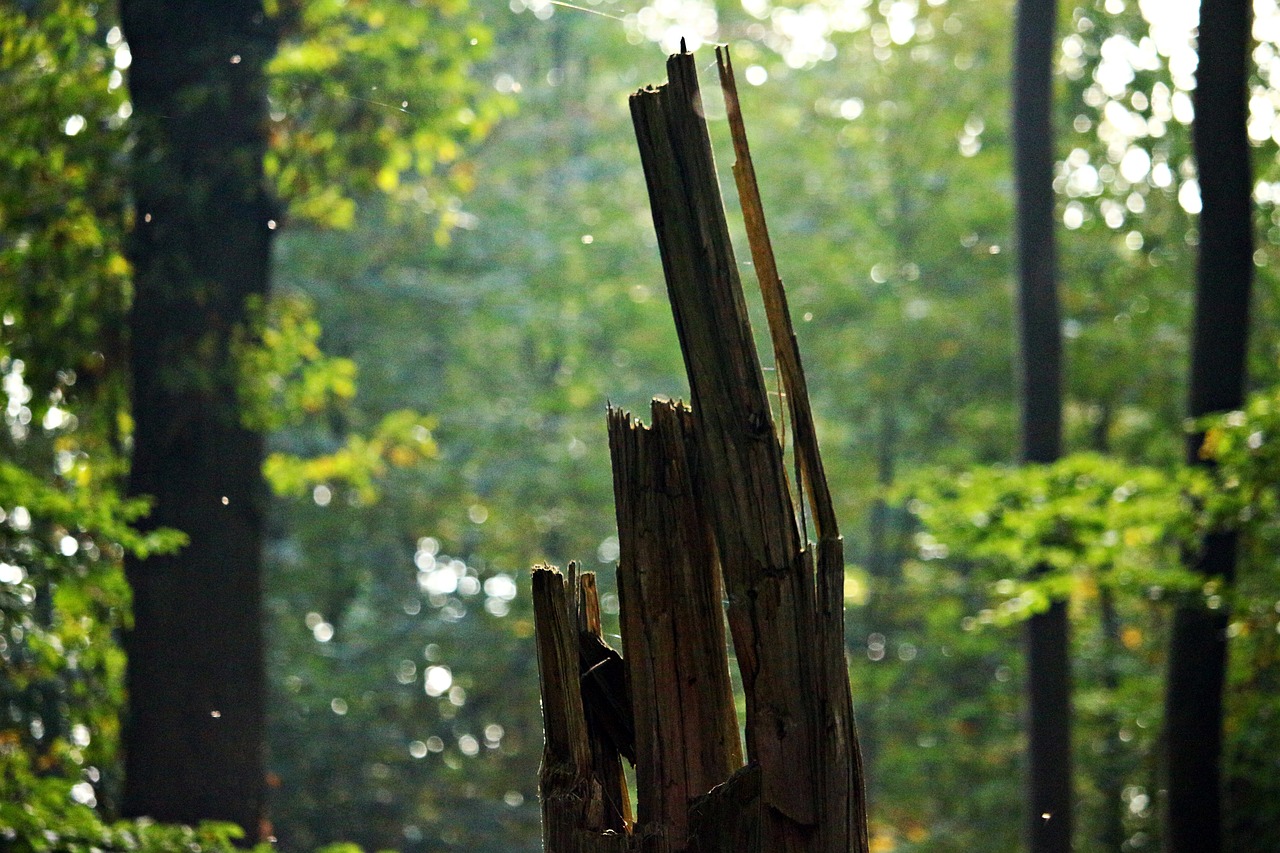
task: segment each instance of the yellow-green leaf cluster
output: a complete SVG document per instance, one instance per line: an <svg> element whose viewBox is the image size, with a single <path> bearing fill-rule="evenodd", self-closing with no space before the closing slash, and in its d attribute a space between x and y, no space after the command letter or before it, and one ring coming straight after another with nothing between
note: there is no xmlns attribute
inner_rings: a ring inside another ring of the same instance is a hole
<svg viewBox="0 0 1280 853"><path fill-rule="evenodd" d="M1166 591L1199 589L1203 582L1180 567L1183 554L1196 546L1204 523L1198 508L1209 485L1199 472L1187 471L1172 474L1092 453L1075 454L1048 465L984 466L960 473L934 472L916 478L905 490L910 509L922 526L915 539L922 560L948 559L967 563L994 599L996 616L1015 620L1045 609L1051 601L1094 597L1101 586L1136 590L1159 596Z"/></svg>
<svg viewBox="0 0 1280 853"><path fill-rule="evenodd" d="M306 458L279 452L270 454L264 465L264 475L274 491L283 495L304 496L317 488L346 487L356 502L369 503L378 498L377 481L388 473L391 468L405 468L437 457L438 449L431 432L434 421L415 412L402 410L387 415L369 435L349 435L342 446L334 452Z"/></svg>
<svg viewBox="0 0 1280 853"><path fill-rule="evenodd" d="M487 53L492 37L465 0L418 0L409 4L392 0L285 0L272 4L283 38L270 67L270 146L265 169L295 217L333 227L349 227L354 220L355 200L364 194L391 193L402 195L426 212L443 215L456 206L452 197L471 188L470 170L458 161L464 145L482 138L510 105L494 93L486 93L471 73L472 65Z"/></svg>
<svg viewBox="0 0 1280 853"><path fill-rule="evenodd" d="M267 431L298 423L304 419L350 400L356 392L356 366L352 360L324 355L319 345L321 329L308 300L296 293L269 298L251 297L247 306L248 321L234 332L231 347L238 374L237 391L240 398L242 423L252 430Z"/></svg>

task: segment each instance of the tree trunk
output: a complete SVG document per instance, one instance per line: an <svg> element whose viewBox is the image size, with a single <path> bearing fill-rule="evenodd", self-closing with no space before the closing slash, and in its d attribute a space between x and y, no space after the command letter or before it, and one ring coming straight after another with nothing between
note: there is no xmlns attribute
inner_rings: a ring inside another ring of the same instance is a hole
<svg viewBox="0 0 1280 853"><path fill-rule="evenodd" d="M1197 157L1202 207L1192 343L1188 414L1193 418L1241 407L1244 399L1250 296L1253 274L1252 174L1247 130L1247 86L1251 32L1250 0L1201 0L1193 141ZM1226 668L1226 610L1183 605L1174 613L1165 701L1165 736L1168 801L1165 812L1165 844L1169 853L1215 853L1223 849L1221 764L1223 718L1222 697ZM1235 570L1236 541L1235 534L1210 534L1192 566L1209 580L1231 583ZM1190 464L1206 464L1200 455L1201 433L1190 437L1186 454Z"/></svg>
<svg viewBox="0 0 1280 853"><path fill-rule="evenodd" d="M1126 747L1120 736L1122 725L1117 704L1120 682L1121 628L1113 591L1108 586L1099 590L1099 617L1100 621L1102 682L1109 705L1102 717L1102 723L1105 728L1105 745L1098 761L1096 784L1101 796L1103 806L1096 837L1102 851L1122 851L1125 838L1124 816L1128 809L1123 800L1123 792L1130 767L1125 755Z"/></svg>
<svg viewBox="0 0 1280 853"><path fill-rule="evenodd" d="M597 644L579 624L576 656L567 597L583 587L544 569L534 573L534 601L546 739L542 779L545 848L550 853L623 850L674 853L867 853L864 785L843 646L843 553L815 437L803 371L764 224L726 53L718 57L737 159L734 169L791 421L797 470L796 498L811 510L818 543L804 546L805 518L797 517L725 221L692 55L683 51L668 60L669 84L634 94L631 104L667 285L692 391L692 407L656 400L648 428L621 412L610 411L609 427L618 511L623 640L631 714L614 714L615 727L627 715L634 720L638 821L619 833L607 822L613 771L593 759L590 684L595 672L582 648ZM746 698L746 767L742 766L725 656L721 588Z"/></svg>
<svg viewBox="0 0 1280 853"><path fill-rule="evenodd" d="M1052 78L1056 0L1019 0L1016 11L1013 118L1018 248L1022 461L1045 464L1059 458L1061 439L1061 334L1058 302L1053 177ZM1026 824L1031 853L1070 853L1072 828L1071 695L1068 616L1065 602L1057 601L1045 612L1029 618L1024 629L1027 662L1028 720L1028 794Z"/></svg>
<svg viewBox="0 0 1280 853"><path fill-rule="evenodd" d="M136 216L128 247L136 278L131 321L134 434L130 492L156 498L148 524L171 526L188 533L190 544L175 556L126 561L134 596L134 626L127 636L129 709L124 725L125 772L124 813L167 821L228 820L256 839L263 813L264 672L260 612L260 544L264 493L261 485L262 437L242 427L229 348L230 331L243 319L246 297L267 292L273 207L262 176L266 124L263 68L274 50L275 36L259 0L122 0L121 19L132 56L129 80L136 134L131 176Z"/></svg>

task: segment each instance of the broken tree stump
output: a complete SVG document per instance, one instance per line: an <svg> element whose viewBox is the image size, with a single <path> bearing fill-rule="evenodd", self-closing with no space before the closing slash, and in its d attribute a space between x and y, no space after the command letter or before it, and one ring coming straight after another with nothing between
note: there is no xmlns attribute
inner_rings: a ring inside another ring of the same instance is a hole
<svg viewBox="0 0 1280 853"><path fill-rule="evenodd" d="M692 54L683 51L668 60L668 84L634 93L631 108L672 308L691 388L691 406L655 399L648 426L613 408L608 415L620 548L618 572L623 661L601 647L593 578L541 567L534 573L534 602L546 739L541 782L547 853L628 850L662 853L866 853L865 795L844 651L842 547L818 450L798 350L769 242L727 52L716 51L737 160L734 167L793 433L799 517L749 321L721 199ZM728 672L722 600L746 697L745 767ZM620 754L635 759L637 814L632 822L620 783ZM625 673L622 685L603 690L597 666ZM817 543L807 543L806 513L811 510ZM631 732L633 740L606 731Z"/></svg>

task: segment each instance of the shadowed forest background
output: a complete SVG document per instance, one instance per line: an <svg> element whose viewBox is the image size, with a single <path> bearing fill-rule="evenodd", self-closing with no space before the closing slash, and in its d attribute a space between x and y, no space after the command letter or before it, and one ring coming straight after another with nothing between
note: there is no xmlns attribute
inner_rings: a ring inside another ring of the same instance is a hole
<svg viewBox="0 0 1280 853"><path fill-rule="evenodd" d="M131 580L199 546L203 595L226 589L225 608L187 614L160 645L192 655L239 619L264 640L242 660L246 702L262 705L264 822L248 829L296 852L339 842L410 852L540 850L537 780L542 741L528 567L577 560L600 573L608 633L617 634L612 569L618 555L604 413L607 402L644 413L651 395L688 396L627 107L629 93L662 79L663 58L685 39L697 55L722 172L730 150L708 45L729 42L845 540L849 671L867 769L873 852L1016 850L1024 843L1024 620L1062 601L1070 623L1075 850L1138 851L1164 848L1162 729L1171 630L1178 608L1222 618L1228 640L1222 759L1224 850L1280 849L1280 160L1280 6L1254 2L1246 101L1255 230L1246 404L1204 420L1187 417L1202 194L1192 149L1197 5L1169 0L1060 3L1053 58L1054 189L1063 354L1061 463L1020 467L1010 3L974 0L822 0L810 3L584 0L582 9L536 0L276 0L246 15L268 38L185 60L175 79L214 67L213 100L238 97L236 73L258 75L244 129L183 123L194 158L249 170L255 195L172 199L160 137L174 132L163 75L142 80L136 67L165 36L163 4L100 5L76 0L19 0L0 9L0 448L0 850L224 849L229 832L115 821L147 813L124 787L129 708L164 703L173 690L126 692L126 648L161 618L132 606ZM167 479L164 459L139 466L134 444L210 417L266 478L210 494L201 518L148 522L145 495L195 492L208 484ZM226 235L225 264L248 270L235 253L252 242L270 262L270 281L221 314L198 269L173 266L170 208ZM1207 534L1240 539L1234 580L1198 575L1193 560ZM240 548L262 554L261 599L218 573ZM146 417L129 397L153 380L169 402ZM263 134L246 165L211 142ZM239 207L254 209L256 237L235 232ZM201 713L215 724L235 715L235 699ZM154 759L165 743L132 750L129 762ZM166 277L189 303L150 283Z"/></svg>

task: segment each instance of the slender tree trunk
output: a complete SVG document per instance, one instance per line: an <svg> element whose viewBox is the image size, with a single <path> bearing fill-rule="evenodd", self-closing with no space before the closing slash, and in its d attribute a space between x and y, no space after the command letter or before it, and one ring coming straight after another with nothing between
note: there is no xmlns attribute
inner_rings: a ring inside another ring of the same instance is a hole
<svg viewBox="0 0 1280 853"><path fill-rule="evenodd" d="M1121 624L1113 590L1105 586L1099 590L1099 626L1101 638L1101 679L1109 704L1101 716L1106 738L1104 749L1094 774L1094 783L1102 798L1103 807L1095 835L1102 851L1120 851L1126 836L1124 822L1128 808L1122 797L1131 762L1126 759L1124 741L1120 738L1121 724L1117 705L1120 682ZM1092 431L1092 450L1104 454L1110 451L1109 440L1113 406L1109 400L1099 402L1099 415Z"/></svg>
<svg viewBox="0 0 1280 853"><path fill-rule="evenodd" d="M891 510L889 502L878 495L871 505L868 523L868 572L876 579L896 578L899 572L899 561L891 531ZM880 410L880 419L876 449L876 483L885 492L894 482L895 455L898 434L897 419L892 402L885 402Z"/></svg>
<svg viewBox="0 0 1280 853"><path fill-rule="evenodd" d="M1103 801L1103 811L1099 824L1097 835L1101 850L1111 853L1122 850L1125 838L1124 815L1127 808L1123 801L1123 793L1130 764L1125 759L1125 747L1120 735L1121 724L1116 704L1120 679L1118 664L1121 644L1119 615L1116 608L1113 591L1105 586L1099 593L1100 626L1102 637L1102 683L1110 704L1102 719L1105 730L1105 747L1099 762L1101 771L1097 776L1097 785Z"/></svg>
<svg viewBox="0 0 1280 853"><path fill-rule="evenodd" d="M1052 81L1056 0L1021 0L1017 3L1014 57L1014 136L1019 285L1019 317L1021 346L1022 456L1023 462L1046 463L1059 458L1061 441L1061 338L1058 302L1053 178ZM1032 853L1068 853L1071 846L1072 798L1069 634L1065 602L1054 602L1046 612L1031 617L1025 627L1027 666L1029 758L1027 830Z"/></svg>
<svg viewBox="0 0 1280 853"><path fill-rule="evenodd" d="M1188 408L1191 418L1238 408L1243 404L1250 297L1253 274L1252 174L1247 133L1247 87L1251 26L1250 0L1201 0L1193 140L1198 163L1202 203ZM1221 771L1223 714L1222 696L1226 667L1226 611L1187 606L1176 611L1171 636L1165 708L1167 794L1165 846L1170 853L1215 853L1223 849ZM1236 543L1234 534L1210 534L1192 566L1208 578L1230 583L1235 571ZM1193 435L1186 452L1190 464L1205 464L1199 453L1202 435Z"/></svg>
<svg viewBox="0 0 1280 853"><path fill-rule="evenodd" d="M175 527L188 533L191 543L176 556L127 561L127 574L134 591L134 626L127 638L129 709L124 727L125 767L124 813L167 821L230 820L257 838L263 809L263 746L264 680L260 612L261 469L262 437L242 428L228 343L231 330L243 318L246 297L267 291L272 205L261 175L265 138L264 66L276 42L259 0L122 0L121 17L132 55L129 81L136 131L132 177L136 216L128 250L135 269L135 295L131 318L134 434L130 492L156 497L150 523Z"/></svg>

